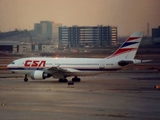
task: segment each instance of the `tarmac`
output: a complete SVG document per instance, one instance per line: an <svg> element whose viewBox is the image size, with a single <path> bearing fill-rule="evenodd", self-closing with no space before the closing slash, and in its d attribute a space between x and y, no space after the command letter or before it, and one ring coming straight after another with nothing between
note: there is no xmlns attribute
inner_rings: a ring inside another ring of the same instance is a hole
<svg viewBox="0 0 160 120"><path fill-rule="evenodd" d="M148 71L141 72L140 70L136 70L138 71L116 72L106 73L101 75L85 77L81 77L81 82L74 83L74 85L69 85L66 83L59 83L57 79L50 78L45 80L39 80L35 81L30 79L28 82L23 82L23 75L13 75L7 71L1 71L0 74L0 119L3 120L67 120L118 120L160 120L160 90L155 89L155 85L160 85L160 72ZM71 77L67 79L71 81Z"/></svg>

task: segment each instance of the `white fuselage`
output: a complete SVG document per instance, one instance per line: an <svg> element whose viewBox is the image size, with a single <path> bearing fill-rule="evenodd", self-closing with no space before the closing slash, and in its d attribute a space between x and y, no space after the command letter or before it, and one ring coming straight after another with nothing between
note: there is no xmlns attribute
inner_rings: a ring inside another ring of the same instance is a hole
<svg viewBox="0 0 160 120"><path fill-rule="evenodd" d="M118 65L117 61L114 60L110 58L111 59L103 58L53 58L39 57L35 57L33 58L25 58L19 59L14 61L14 64L8 65L8 68L14 72L17 73L29 74L33 71L37 70L41 70L48 69L54 67L58 67L62 69L66 69L70 71L71 72L65 72L65 75L68 76L75 75L79 76L92 75L100 73L103 73L104 71L111 70L116 70L121 68L122 67ZM10 67L11 66L13 67Z"/></svg>

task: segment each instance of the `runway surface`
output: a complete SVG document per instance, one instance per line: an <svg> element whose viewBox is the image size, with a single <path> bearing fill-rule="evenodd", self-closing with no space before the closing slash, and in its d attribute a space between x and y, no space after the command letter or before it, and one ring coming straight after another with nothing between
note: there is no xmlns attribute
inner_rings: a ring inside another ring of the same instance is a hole
<svg viewBox="0 0 160 120"><path fill-rule="evenodd" d="M50 78L45 80L38 81L34 81L30 79L27 83L23 82L23 78L2 78L11 76L12 75L6 72L1 72L0 77L0 116L0 120L10 120L8 119L17 120L68 120L118 120L116 119L125 120L152 120L150 119L159 120L160 118L160 91L155 89L155 85L160 85L160 72L141 72L138 71L134 72L126 72L108 73L96 76L85 77L81 77L82 81L71 86L66 83L59 83L58 80Z"/></svg>

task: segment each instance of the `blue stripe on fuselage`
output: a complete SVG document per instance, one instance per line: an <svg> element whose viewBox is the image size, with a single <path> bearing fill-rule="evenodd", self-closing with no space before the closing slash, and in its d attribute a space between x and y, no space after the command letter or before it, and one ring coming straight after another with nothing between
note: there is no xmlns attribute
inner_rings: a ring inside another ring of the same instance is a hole
<svg viewBox="0 0 160 120"><path fill-rule="evenodd" d="M10 70L43 70L45 68L7 68Z"/></svg>
<svg viewBox="0 0 160 120"><path fill-rule="evenodd" d="M94 69L86 68L88 69L80 68L74 68L74 69L82 71L110 71L121 70L119 69L99 69L101 68ZM45 68L7 68L12 71L21 70L43 70Z"/></svg>

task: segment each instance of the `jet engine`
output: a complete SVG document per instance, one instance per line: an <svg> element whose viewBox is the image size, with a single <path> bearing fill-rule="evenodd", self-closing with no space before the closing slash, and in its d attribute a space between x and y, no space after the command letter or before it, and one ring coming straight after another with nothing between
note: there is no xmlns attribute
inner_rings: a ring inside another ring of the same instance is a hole
<svg viewBox="0 0 160 120"><path fill-rule="evenodd" d="M44 71L37 70L32 72L31 71L30 77L31 75L31 79L36 80L40 80L51 77L52 75L49 74L44 72Z"/></svg>

